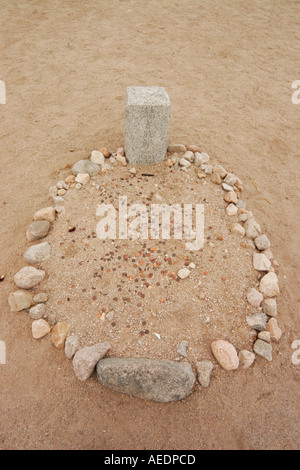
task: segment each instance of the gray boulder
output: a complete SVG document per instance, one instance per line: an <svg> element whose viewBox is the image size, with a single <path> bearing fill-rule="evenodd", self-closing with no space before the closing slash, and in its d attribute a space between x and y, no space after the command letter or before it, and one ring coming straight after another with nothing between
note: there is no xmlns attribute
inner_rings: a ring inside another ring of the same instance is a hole
<svg viewBox="0 0 300 470"><path fill-rule="evenodd" d="M100 170L100 166L97 164L89 160L80 160L74 164L72 168L72 172L74 175L78 175L80 173L86 173L90 175L90 176L94 176L98 174Z"/></svg>
<svg viewBox="0 0 300 470"><path fill-rule="evenodd" d="M158 402L170 402L183 399L191 393L195 380L190 364L186 362L182 363L177 363L169 360L161 359L127 358L107 358L99 361L97 365L97 373L98 379L101 384L118 392L124 393L130 396Z"/></svg>

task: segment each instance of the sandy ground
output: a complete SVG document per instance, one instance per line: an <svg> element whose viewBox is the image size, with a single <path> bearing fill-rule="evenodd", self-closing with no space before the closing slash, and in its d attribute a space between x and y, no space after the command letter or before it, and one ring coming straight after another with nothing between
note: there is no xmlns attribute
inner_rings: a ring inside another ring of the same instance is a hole
<svg viewBox="0 0 300 470"><path fill-rule="evenodd" d="M0 339L7 344L7 364L0 366L0 449L299 449L299 366L291 364L292 342L300 337L298 310L299 296L299 194L296 187L299 176L299 144L300 106L291 103L292 81L299 79L299 2L293 1L166 1L48 1L0 0L0 38L1 48L0 79L6 81L7 105L0 105L1 179L1 237L0 241L1 273L7 271L7 277L1 285ZM271 365L258 358L259 365L244 374L223 372L208 390L199 389L182 402L164 405L135 400L100 387L94 379L82 384L75 380L69 361L46 340L32 341L29 318L9 311L7 299L13 288L13 274L24 265L25 231L35 211L48 204L47 189L57 181L56 170L89 155L90 151L105 145L115 150L123 141L123 112L127 85L157 85L166 87L172 102L170 141L201 144L205 150L246 182L247 201L271 239L273 251L280 264L281 295L279 300L280 324L284 332L279 351ZM262 193L248 180L252 177Z"/></svg>

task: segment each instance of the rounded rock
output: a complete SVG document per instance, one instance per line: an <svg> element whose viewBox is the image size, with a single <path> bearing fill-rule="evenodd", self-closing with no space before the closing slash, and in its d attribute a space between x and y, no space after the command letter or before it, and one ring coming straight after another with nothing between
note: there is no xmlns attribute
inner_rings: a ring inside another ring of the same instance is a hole
<svg viewBox="0 0 300 470"><path fill-rule="evenodd" d="M24 258L28 263L32 264L39 263L46 260L50 258L51 252L51 248L48 242L44 242L30 247L24 252Z"/></svg>
<svg viewBox="0 0 300 470"><path fill-rule="evenodd" d="M94 176L98 174L100 170L100 166L97 164L89 160L80 160L73 165L72 169L72 173L76 176L80 173L87 173L91 176Z"/></svg>
<svg viewBox="0 0 300 470"><path fill-rule="evenodd" d="M25 266L27 267L22 268L19 272L15 274L14 279L15 284L20 288L23 289L30 289L35 286L37 285L43 280L45 276L45 272L42 270L40 270L30 266L29 267Z"/></svg>
<svg viewBox="0 0 300 470"><path fill-rule="evenodd" d="M211 347L213 353L216 359L223 369L228 371L232 371L237 369L239 365L239 359L236 350L232 344L227 341L223 340L219 340L212 342Z"/></svg>
<svg viewBox="0 0 300 470"><path fill-rule="evenodd" d="M266 297L274 297L278 295L279 293L278 280L277 276L274 272L270 272L264 276L263 277L260 282L259 289L262 294Z"/></svg>
<svg viewBox="0 0 300 470"><path fill-rule="evenodd" d="M46 321L43 319L37 319L39 320L34 320L32 323L32 334L33 338L38 339L42 338L43 337L50 332L51 328L47 321Z"/></svg>
<svg viewBox="0 0 300 470"><path fill-rule="evenodd" d="M48 233L50 229L51 225L49 221L47 220L37 220L32 223L29 227L26 232L26 237L28 241L32 242L45 237Z"/></svg>

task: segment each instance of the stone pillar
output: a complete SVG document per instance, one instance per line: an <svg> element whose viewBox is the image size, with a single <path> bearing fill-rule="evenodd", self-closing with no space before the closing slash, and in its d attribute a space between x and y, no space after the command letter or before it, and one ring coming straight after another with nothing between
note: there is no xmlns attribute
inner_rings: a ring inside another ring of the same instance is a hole
<svg viewBox="0 0 300 470"><path fill-rule="evenodd" d="M132 164L149 164L158 163L164 160L166 154L168 142L169 124L170 111L171 103L168 95L163 87L132 86L127 88L127 93L125 109L125 151L128 162Z"/></svg>

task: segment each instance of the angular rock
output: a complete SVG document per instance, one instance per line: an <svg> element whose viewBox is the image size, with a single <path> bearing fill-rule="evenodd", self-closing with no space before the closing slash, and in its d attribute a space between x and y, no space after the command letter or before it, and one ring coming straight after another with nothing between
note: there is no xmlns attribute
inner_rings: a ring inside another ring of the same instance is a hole
<svg viewBox="0 0 300 470"><path fill-rule="evenodd" d="M181 356L185 358L187 358L187 352L186 350L188 346L188 341L184 340L178 345L177 349L177 353Z"/></svg>
<svg viewBox="0 0 300 470"><path fill-rule="evenodd" d="M271 244L267 236L268 235L262 234L264 235L259 235L259 236L255 238L254 242L258 250L262 251L267 249L270 248Z"/></svg>
<svg viewBox="0 0 300 470"><path fill-rule="evenodd" d="M224 167L220 165L215 165L217 166L213 167L213 173L215 173L219 174L221 178L225 178L227 174L227 172L224 168Z"/></svg>
<svg viewBox="0 0 300 470"><path fill-rule="evenodd" d="M209 387L211 374L214 367L212 362L208 360L204 360L196 363L197 377L198 382L205 388Z"/></svg>
<svg viewBox="0 0 300 470"><path fill-rule="evenodd" d="M32 242L45 237L48 233L50 229L51 225L49 221L47 220L37 220L32 223L29 227L26 232L26 237L28 241Z"/></svg>
<svg viewBox="0 0 300 470"><path fill-rule="evenodd" d="M222 181L221 176L217 173L213 173L211 177L211 179L212 183L220 185ZM230 193L232 193L231 191Z"/></svg>
<svg viewBox="0 0 300 470"><path fill-rule="evenodd" d="M63 349L65 344L65 341L69 327L68 323L64 322L58 322L53 326L51 334L51 339L54 345L59 349Z"/></svg>
<svg viewBox="0 0 300 470"><path fill-rule="evenodd" d="M37 294L33 297L33 301L37 303L46 302L48 301L48 294L44 292L42 292Z"/></svg>
<svg viewBox="0 0 300 470"><path fill-rule="evenodd" d="M46 220L50 222L50 223L54 222L56 214L55 208L51 206L51 207L42 208L35 213L33 219L35 220L33 221Z"/></svg>
<svg viewBox="0 0 300 470"><path fill-rule="evenodd" d="M116 161L117 161L123 165L123 166L127 166L127 161L125 157L121 155L117 154L115 157Z"/></svg>
<svg viewBox="0 0 300 470"><path fill-rule="evenodd" d="M260 339L258 339L254 344L254 352L259 355L263 357L270 362L272 361L272 346L264 341Z"/></svg>
<svg viewBox="0 0 300 470"><path fill-rule="evenodd" d="M277 304L276 299L271 298L269 299L264 299L262 303L263 312L272 317L276 317L277 315Z"/></svg>
<svg viewBox="0 0 300 470"><path fill-rule="evenodd" d="M15 312L16 311L20 311L28 308L34 305L33 297L33 293L26 291L28 290L17 290L9 295L8 301L10 306L11 311Z"/></svg>
<svg viewBox="0 0 300 470"><path fill-rule="evenodd" d="M255 270L260 271L269 271L271 267L271 262L264 254L260 253L253 253L253 266Z"/></svg>
<svg viewBox="0 0 300 470"><path fill-rule="evenodd" d="M46 321L43 319L37 319L39 320L34 320L32 323L32 334L33 338L38 339L42 338L43 337L50 332L51 328L47 321Z"/></svg>
<svg viewBox="0 0 300 470"><path fill-rule="evenodd" d="M92 162L97 164L103 166L103 165L105 161L105 157L102 152L94 150L95 151L92 151L90 159L91 161Z"/></svg>
<svg viewBox="0 0 300 470"><path fill-rule="evenodd" d="M103 154L105 158L109 158L110 156L110 152L108 148L107 147L103 147L98 150Z"/></svg>
<svg viewBox="0 0 300 470"><path fill-rule="evenodd" d="M191 166L191 163L187 160L185 158L181 158L179 161L179 165L185 168L187 168Z"/></svg>
<svg viewBox="0 0 300 470"><path fill-rule="evenodd" d="M271 336L269 331L262 331L258 333L258 338L268 343L272 342L271 341Z"/></svg>
<svg viewBox="0 0 300 470"><path fill-rule="evenodd" d="M30 317L36 320L40 319L44 316L46 309L46 307L44 303L39 303L41 304L36 305L31 308L30 307L29 313Z"/></svg>
<svg viewBox="0 0 300 470"><path fill-rule="evenodd" d="M72 173L76 176L80 173L87 173L91 176L94 176L98 174L100 170L100 166L97 164L89 160L80 160L73 165L72 169Z"/></svg>
<svg viewBox="0 0 300 470"><path fill-rule="evenodd" d="M101 384L118 392L124 393L130 396L137 397L142 399L151 400L158 402L170 402L183 399L190 394L195 382L195 378L190 364L186 362L178 363L169 360L161 359L127 358L107 358L99 361L97 365L97 373L98 379Z"/></svg>
<svg viewBox="0 0 300 470"><path fill-rule="evenodd" d="M247 295L247 299L250 304L255 307L258 308L263 300L263 295L258 291L255 288L251 288Z"/></svg>
<svg viewBox="0 0 300 470"><path fill-rule="evenodd" d="M235 233L242 236L242 238L245 234L245 230L244 227L240 224L239 223L235 223L230 227L230 231L233 233Z"/></svg>
<svg viewBox="0 0 300 470"><path fill-rule="evenodd" d="M236 350L232 344L227 341L222 340L219 340L212 342L211 347L213 353L216 359L223 369L229 371L236 370L239 365L239 359Z"/></svg>
<svg viewBox="0 0 300 470"><path fill-rule="evenodd" d="M242 369L246 370L247 369L252 365L255 359L255 355L254 353L247 350L241 350L239 354L240 365Z"/></svg>
<svg viewBox="0 0 300 470"><path fill-rule="evenodd" d="M234 191L232 186L229 185L223 182L222 184L222 188L226 191L228 192L229 191Z"/></svg>
<svg viewBox="0 0 300 470"><path fill-rule="evenodd" d="M87 380L92 374L97 362L105 356L111 347L111 345L107 342L103 343L99 343L92 346L83 348L76 352L73 359L73 366L76 377L80 380L83 381Z"/></svg>
<svg viewBox="0 0 300 470"><path fill-rule="evenodd" d="M251 329L253 329L259 331L265 331L266 329L267 316L263 313L256 313L246 317L246 320Z"/></svg>
<svg viewBox="0 0 300 470"><path fill-rule="evenodd" d="M19 271L19 272L15 274L14 279L15 284L20 288L23 289L30 289L35 286L39 284L44 278L46 273L42 270L37 269L31 266L27 266L23 268Z"/></svg>
<svg viewBox="0 0 300 470"><path fill-rule="evenodd" d="M238 199L237 200L237 195L235 191L229 191L225 194L224 199L226 202L236 204Z"/></svg>
<svg viewBox="0 0 300 470"><path fill-rule="evenodd" d="M237 178L232 173L228 173L224 179L224 183L230 185L230 186L234 186L236 184L237 180Z"/></svg>
<svg viewBox="0 0 300 470"><path fill-rule="evenodd" d="M65 343L65 354L68 359L72 359L78 350L79 348L79 340L77 336L75 335L71 335L67 337Z"/></svg>
<svg viewBox="0 0 300 470"><path fill-rule="evenodd" d="M259 236L259 235L261 232L261 228L254 218L249 218L245 223L244 227L246 232L246 236L252 239L254 239Z"/></svg>
<svg viewBox="0 0 300 470"><path fill-rule="evenodd" d="M274 297L278 295L279 293L278 280L277 276L274 272L270 272L264 276L263 277L260 282L259 289L262 294L266 297Z"/></svg>
<svg viewBox="0 0 300 470"><path fill-rule="evenodd" d="M174 143L176 144L169 144L167 148L167 151L170 153L185 153L187 149L186 148L183 144L178 144Z"/></svg>
<svg viewBox="0 0 300 470"><path fill-rule="evenodd" d="M279 341L282 335L282 331L279 327L276 318L272 318L268 321L267 326L267 330L270 334L271 340L276 342L280 342Z"/></svg>
<svg viewBox="0 0 300 470"><path fill-rule="evenodd" d="M25 251L24 256L25 260L30 264L40 263L41 262L46 260L50 258L51 252L51 247L49 243L48 242L44 242L30 247Z"/></svg>
<svg viewBox="0 0 300 470"><path fill-rule="evenodd" d="M177 274L180 279L184 279L188 277L190 275L191 271L187 268L183 268L179 270Z"/></svg>
<svg viewBox="0 0 300 470"><path fill-rule="evenodd" d="M186 151L183 156L182 158L183 158L191 163L194 161L194 153L191 151Z"/></svg>
<svg viewBox="0 0 300 470"><path fill-rule="evenodd" d="M226 207L226 214L229 216L235 216L237 214L238 210L235 204L232 203L230 204Z"/></svg>
<svg viewBox="0 0 300 470"><path fill-rule="evenodd" d="M76 182L81 184L83 185L87 184L90 179L90 175L87 173L78 173L75 179Z"/></svg>

